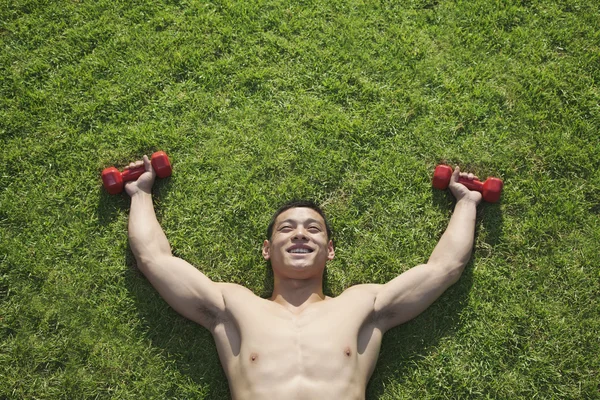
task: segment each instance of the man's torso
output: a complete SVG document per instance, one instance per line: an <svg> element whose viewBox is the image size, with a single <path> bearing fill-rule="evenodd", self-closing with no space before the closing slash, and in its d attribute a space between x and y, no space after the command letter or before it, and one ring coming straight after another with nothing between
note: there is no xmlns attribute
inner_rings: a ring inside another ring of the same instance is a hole
<svg viewBox="0 0 600 400"><path fill-rule="evenodd" d="M223 294L227 311L226 318L216 322L212 330L222 364L229 381L233 399L237 400L254 399L310 399L319 398L364 399L366 386L378 357L382 333L376 326L373 311L376 285L360 285L346 290L342 295L311 304L297 314L274 302L260 298L241 286L223 283Z"/></svg>

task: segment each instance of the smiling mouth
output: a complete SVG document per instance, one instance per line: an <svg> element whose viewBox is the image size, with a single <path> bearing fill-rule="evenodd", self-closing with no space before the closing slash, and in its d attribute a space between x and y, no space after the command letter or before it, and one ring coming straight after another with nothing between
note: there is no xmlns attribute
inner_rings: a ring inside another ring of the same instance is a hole
<svg viewBox="0 0 600 400"><path fill-rule="evenodd" d="M297 249L292 249L288 251L289 253L294 254L308 254L313 252L313 250L312 249L304 248L295 248Z"/></svg>

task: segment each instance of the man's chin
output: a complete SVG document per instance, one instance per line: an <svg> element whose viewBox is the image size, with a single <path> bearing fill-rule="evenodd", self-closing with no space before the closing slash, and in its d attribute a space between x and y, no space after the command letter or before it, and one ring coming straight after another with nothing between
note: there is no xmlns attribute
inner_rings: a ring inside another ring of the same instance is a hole
<svg viewBox="0 0 600 400"><path fill-rule="evenodd" d="M288 259L284 264L284 268L286 269L298 271L303 271L313 269L315 266L314 259L307 257L301 259L298 258L294 259Z"/></svg>
<svg viewBox="0 0 600 400"><path fill-rule="evenodd" d="M293 262L289 264L289 266L291 269L298 270L306 270L311 268L313 264L305 262L300 262L296 261L298 262Z"/></svg>
<svg viewBox="0 0 600 400"><path fill-rule="evenodd" d="M316 271L320 270L318 261L310 254L302 257L290 257L282 259L277 269L283 271L287 270L300 272L305 271ZM273 263L270 264L273 266Z"/></svg>
<svg viewBox="0 0 600 400"><path fill-rule="evenodd" d="M304 260L292 260L287 264L289 269L297 271L317 271L321 270L325 268L325 262L321 267L318 262L312 258Z"/></svg>

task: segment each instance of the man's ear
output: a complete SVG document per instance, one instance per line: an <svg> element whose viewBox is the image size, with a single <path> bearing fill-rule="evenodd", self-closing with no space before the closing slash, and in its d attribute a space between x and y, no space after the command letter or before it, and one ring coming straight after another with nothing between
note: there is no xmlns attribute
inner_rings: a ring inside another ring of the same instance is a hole
<svg viewBox="0 0 600 400"><path fill-rule="evenodd" d="M333 260L334 256L335 256L335 252L332 240L329 240L328 247L328 259L329 261Z"/></svg>
<svg viewBox="0 0 600 400"><path fill-rule="evenodd" d="M269 260L270 258L270 242L269 240L265 240L263 243L262 252L263 257L265 260Z"/></svg>

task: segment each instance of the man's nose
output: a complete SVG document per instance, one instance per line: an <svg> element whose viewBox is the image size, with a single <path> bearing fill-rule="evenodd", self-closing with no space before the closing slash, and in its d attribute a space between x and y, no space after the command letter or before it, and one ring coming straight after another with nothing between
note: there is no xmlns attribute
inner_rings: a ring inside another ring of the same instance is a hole
<svg viewBox="0 0 600 400"><path fill-rule="evenodd" d="M300 226L296 228L293 238L296 239L305 239L307 238L305 229L302 227Z"/></svg>

